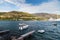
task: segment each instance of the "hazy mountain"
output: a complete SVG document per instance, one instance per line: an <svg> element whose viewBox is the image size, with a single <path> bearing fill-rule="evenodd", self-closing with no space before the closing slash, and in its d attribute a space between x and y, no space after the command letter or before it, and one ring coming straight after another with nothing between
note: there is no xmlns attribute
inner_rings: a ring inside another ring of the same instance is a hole
<svg viewBox="0 0 60 40"><path fill-rule="evenodd" d="M39 17L51 18L52 17L53 18L57 18L57 16L60 16L60 15L55 14L43 13L34 13L36 14L32 14Z"/></svg>

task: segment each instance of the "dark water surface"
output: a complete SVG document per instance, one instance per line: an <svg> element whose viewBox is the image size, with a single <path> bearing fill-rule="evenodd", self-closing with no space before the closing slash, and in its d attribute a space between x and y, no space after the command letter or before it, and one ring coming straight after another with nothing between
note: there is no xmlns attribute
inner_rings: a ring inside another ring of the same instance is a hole
<svg viewBox="0 0 60 40"><path fill-rule="evenodd" d="M10 33L3 36L5 37L7 35L12 36L10 35L19 36L33 30L36 30L36 31L30 39L31 40L60 40L60 22L58 21L59 22L54 21L56 22L51 21L53 22L49 21L51 22L45 21L0 21L0 30L10 30ZM27 29L20 31L19 28L19 23L24 23L28 25L29 25L28 29ZM37 30L41 30L41 29L46 31L45 32L45 33L42 34L37 32ZM57 23L57 26L52 25L55 23Z"/></svg>

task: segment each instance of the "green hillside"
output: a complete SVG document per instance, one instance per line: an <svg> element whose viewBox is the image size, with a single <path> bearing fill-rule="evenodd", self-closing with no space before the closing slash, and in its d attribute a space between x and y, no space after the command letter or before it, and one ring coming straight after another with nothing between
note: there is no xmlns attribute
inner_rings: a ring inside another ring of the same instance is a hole
<svg viewBox="0 0 60 40"><path fill-rule="evenodd" d="M0 12L0 20L33 20L34 15L33 17L33 15L26 12L22 12L12 11L10 12Z"/></svg>

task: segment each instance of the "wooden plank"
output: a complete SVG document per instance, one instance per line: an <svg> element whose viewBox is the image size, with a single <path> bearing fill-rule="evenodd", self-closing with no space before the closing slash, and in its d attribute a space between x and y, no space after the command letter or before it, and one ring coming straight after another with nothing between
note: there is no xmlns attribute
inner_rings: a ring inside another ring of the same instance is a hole
<svg viewBox="0 0 60 40"><path fill-rule="evenodd" d="M36 31L34 30L32 31L31 31L23 35L20 35L22 36L17 39L18 40L22 40L26 37L34 33Z"/></svg>
<svg viewBox="0 0 60 40"><path fill-rule="evenodd" d="M0 35L2 33L9 32L9 30L3 30L5 31L0 31Z"/></svg>

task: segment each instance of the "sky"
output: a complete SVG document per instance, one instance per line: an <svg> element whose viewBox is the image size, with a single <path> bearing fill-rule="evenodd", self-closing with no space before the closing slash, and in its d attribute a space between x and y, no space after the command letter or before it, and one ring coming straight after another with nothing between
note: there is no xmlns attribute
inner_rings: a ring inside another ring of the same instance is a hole
<svg viewBox="0 0 60 40"><path fill-rule="evenodd" d="M13 11L20 11L32 13L48 13L52 14L52 13L56 14L60 14L60 0L0 0L0 12L4 12Z"/></svg>

